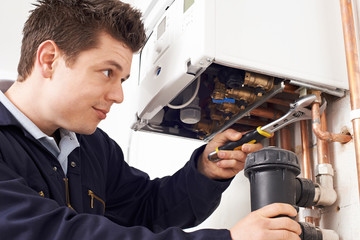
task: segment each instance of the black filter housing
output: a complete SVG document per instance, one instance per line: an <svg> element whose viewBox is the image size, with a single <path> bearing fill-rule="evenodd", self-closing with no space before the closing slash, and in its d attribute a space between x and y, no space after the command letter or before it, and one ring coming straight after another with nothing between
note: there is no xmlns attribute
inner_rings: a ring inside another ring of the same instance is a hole
<svg viewBox="0 0 360 240"><path fill-rule="evenodd" d="M249 178L250 183L251 201L251 211L254 211L267 205L273 203L287 203L292 205L296 205L296 189L297 182L296 177L300 172L300 168L298 159L295 153L280 148L272 147L262 148L260 151L250 153L247 157L244 170L245 176Z"/></svg>
<svg viewBox="0 0 360 240"><path fill-rule="evenodd" d="M299 206L303 207L312 205L315 193L315 186L310 180L297 178L296 176L300 174L300 168L297 156L293 152L274 147L268 147L256 152L254 152L249 154L246 160L244 171L245 176L249 178L250 183L251 201L251 211L254 211L267 205L273 203L287 203L295 206ZM300 236L301 240L323 240L322 232L317 228L307 223L299 223L302 229L302 232Z"/></svg>

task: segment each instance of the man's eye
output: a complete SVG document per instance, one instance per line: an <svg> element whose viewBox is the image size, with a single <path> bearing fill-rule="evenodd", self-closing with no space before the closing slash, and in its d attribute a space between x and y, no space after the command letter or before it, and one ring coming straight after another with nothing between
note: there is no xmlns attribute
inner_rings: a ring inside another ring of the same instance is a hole
<svg viewBox="0 0 360 240"><path fill-rule="evenodd" d="M112 71L113 70L110 69L102 71L105 76L107 77L111 77L112 73Z"/></svg>

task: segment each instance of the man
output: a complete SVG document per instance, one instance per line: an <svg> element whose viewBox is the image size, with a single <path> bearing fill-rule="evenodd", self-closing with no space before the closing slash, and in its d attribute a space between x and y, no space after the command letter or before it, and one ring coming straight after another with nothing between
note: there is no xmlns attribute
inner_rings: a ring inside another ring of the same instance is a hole
<svg viewBox="0 0 360 240"><path fill-rule="evenodd" d="M219 152L222 161L213 164L205 157L217 147L228 141L240 139L241 134L230 129L218 135L207 145L195 150L189 162L173 176L152 180L144 173L127 165L124 161L120 147L96 126L105 118L113 103L123 102L122 82L129 78L132 55L144 45L145 37L140 13L129 6L116 0L40 0L24 27L18 80L0 94L0 227L1 239L131 239L135 240L168 239L299 239L300 226L288 217L271 218L280 215L296 216L295 208L285 204L271 205L250 214L230 230L207 229L186 233L180 230L198 224L211 214L219 203L221 195L236 174L243 169L246 154L262 148L260 144L244 145L241 151Z"/></svg>

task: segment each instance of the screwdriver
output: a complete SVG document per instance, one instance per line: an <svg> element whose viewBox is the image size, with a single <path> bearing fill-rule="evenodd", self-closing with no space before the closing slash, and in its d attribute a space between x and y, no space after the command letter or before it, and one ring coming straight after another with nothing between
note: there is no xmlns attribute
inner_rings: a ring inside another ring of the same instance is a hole
<svg viewBox="0 0 360 240"><path fill-rule="evenodd" d="M218 151L223 150L241 150L243 144L250 143L252 144L257 143L266 138L268 138L272 136L272 134L268 132L263 130L261 126L254 130L249 132L242 136L242 138L237 141L228 142L228 143L222 146L216 148L216 150L208 155L209 160L214 162L220 160L217 155Z"/></svg>
<svg viewBox="0 0 360 240"><path fill-rule="evenodd" d="M306 107L310 106L316 99L316 94L311 94L304 97L300 98L295 102L290 105L290 109L285 115L274 121L262 127L260 126L256 129L243 135L242 138L236 141L229 142L222 146L216 148L216 150L208 155L208 160L215 162L221 160L217 155L218 151L223 150L241 150L242 145L248 143L257 143L264 139L272 136L272 133L291 123L302 120L311 119L311 110ZM320 112L323 112L326 107L326 101L322 101L324 102L320 108Z"/></svg>

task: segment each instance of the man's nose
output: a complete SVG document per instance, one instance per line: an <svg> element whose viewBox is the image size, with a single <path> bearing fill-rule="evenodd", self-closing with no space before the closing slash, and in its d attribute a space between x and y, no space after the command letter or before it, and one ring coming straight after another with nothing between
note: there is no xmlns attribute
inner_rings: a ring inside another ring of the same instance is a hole
<svg viewBox="0 0 360 240"><path fill-rule="evenodd" d="M107 97L109 101L113 101L115 103L122 103L124 98L123 90L121 81L118 82L112 85L111 89L110 89L108 94Z"/></svg>

